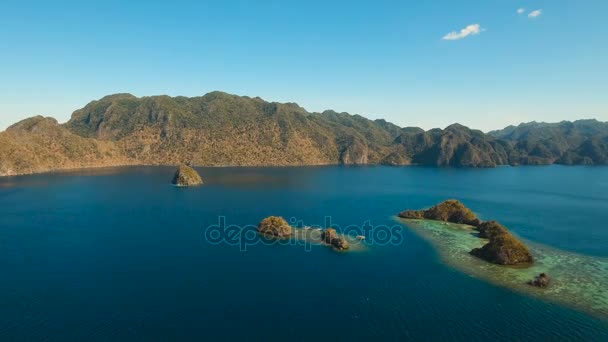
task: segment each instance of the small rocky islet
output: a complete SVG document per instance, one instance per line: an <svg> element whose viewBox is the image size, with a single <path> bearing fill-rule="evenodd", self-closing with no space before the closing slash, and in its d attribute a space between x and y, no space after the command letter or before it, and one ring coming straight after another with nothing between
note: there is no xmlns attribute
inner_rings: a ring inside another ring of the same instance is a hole
<svg viewBox="0 0 608 342"><path fill-rule="evenodd" d="M258 225L257 232L267 238L287 238L294 235L295 231L283 217L277 216L269 216L261 221ZM320 232L321 242L324 244L332 247L337 250L344 251L350 248L348 241L342 236L338 234L334 228L328 228Z"/></svg>
<svg viewBox="0 0 608 342"><path fill-rule="evenodd" d="M267 237L280 237L278 238L289 237L292 233L292 228L284 218L277 216L271 216L262 220L259 224L257 229L259 233Z"/></svg>
<svg viewBox="0 0 608 342"><path fill-rule="evenodd" d="M480 248L475 248L470 251L471 254L479 258L492 263L502 265L516 265L520 266L531 265L533 261L532 255L526 245L516 237L506 228L496 221L489 221L483 222L468 208L462 203L456 200L448 200L426 210L407 210L399 213L398 217L409 219L419 219L436 220L440 221L473 226L480 238L485 238L489 240L485 245Z"/></svg>
<svg viewBox="0 0 608 342"><path fill-rule="evenodd" d="M350 248L350 246L348 242L344 238L339 236L334 228L329 228L324 231L323 231L321 236L324 242L331 245L335 248L339 250L346 250Z"/></svg>
<svg viewBox="0 0 608 342"><path fill-rule="evenodd" d="M182 187L195 186L203 184L202 179L198 172L191 167L186 165L181 164L178 168L175 173L172 180L172 184Z"/></svg>
<svg viewBox="0 0 608 342"><path fill-rule="evenodd" d="M410 219L425 219L449 222L453 223L470 225L475 227L479 225L481 222L473 212L462 203L456 200L447 200L426 210L406 210L400 213L398 217Z"/></svg>
<svg viewBox="0 0 608 342"><path fill-rule="evenodd" d="M536 287L543 288L547 288L549 285L551 280L549 276L545 273L540 273L539 275L534 278L534 279L529 281L528 284Z"/></svg>

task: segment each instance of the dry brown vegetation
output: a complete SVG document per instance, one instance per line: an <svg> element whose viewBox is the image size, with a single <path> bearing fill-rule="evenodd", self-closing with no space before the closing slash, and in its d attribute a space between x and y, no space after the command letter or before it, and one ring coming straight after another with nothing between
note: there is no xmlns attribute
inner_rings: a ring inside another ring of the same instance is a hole
<svg viewBox="0 0 608 342"><path fill-rule="evenodd" d="M155 165L172 165L184 163L202 166L267 166L348 164L423 165L465 167L490 167L507 164L546 164L555 162L571 164L608 164L608 124L590 120L571 123L522 125L487 134L457 124L441 129L424 130L412 127L402 128L383 120L369 120L361 116L335 112L311 113L292 103L271 103L258 98L242 97L219 92L214 92L194 98L161 96L138 98L129 94L111 95L90 103L73 113L71 120L62 126L51 118L35 117L19 122L0 134L0 176L73 168L138 164Z"/></svg>

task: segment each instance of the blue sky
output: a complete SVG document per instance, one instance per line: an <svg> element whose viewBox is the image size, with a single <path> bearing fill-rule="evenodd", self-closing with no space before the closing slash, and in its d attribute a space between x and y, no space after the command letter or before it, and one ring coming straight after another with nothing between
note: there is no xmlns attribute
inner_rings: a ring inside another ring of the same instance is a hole
<svg viewBox="0 0 608 342"><path fill-rule="evenodd" d="M310 111L335 110L361 114L370 118L384 118L401 126L444 127L455 122L484 130L499 128L524 121L553 121L593 118L608 122L608 1L562 0L530 1L509 0L445 1L187 1L46 1L42 2L1 0L0 8L0 129L33 114L52 116L63 122L76 110L90 101L111 93L128 92L138 96L162 94L196 96L215 90L284 102L296 102ZM530 15L534 10L541 10L539 16Z"/></svg>

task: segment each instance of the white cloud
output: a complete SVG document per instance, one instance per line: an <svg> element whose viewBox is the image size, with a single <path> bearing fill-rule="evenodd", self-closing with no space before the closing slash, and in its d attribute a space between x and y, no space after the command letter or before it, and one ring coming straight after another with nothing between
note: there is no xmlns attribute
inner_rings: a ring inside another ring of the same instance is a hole
<svg viewBox="0 0 608 342"><path fill-rule="evenodd" d="M523 14L525 12L525 8L519 8L518 10L517 8L517 13L519 14Z"/></svg>
<svg viewBox="0 0 608 342"><path fill-rule="evenodd" d="M442 39L445 40L457 40L465 38L471 35L476 35L481 33L481 32L485 30L479 26L481 25L477 24L471 24L457 32L458 31L453 31L445 35Z"/></svg>
<svg viewBox="0 0 608 342"><path fill-rule="evenodd" d="M539 17L542 13L542 9L537 9L539 10L535 10L529 13L528 16L530 18L535 18Z"/></svg>

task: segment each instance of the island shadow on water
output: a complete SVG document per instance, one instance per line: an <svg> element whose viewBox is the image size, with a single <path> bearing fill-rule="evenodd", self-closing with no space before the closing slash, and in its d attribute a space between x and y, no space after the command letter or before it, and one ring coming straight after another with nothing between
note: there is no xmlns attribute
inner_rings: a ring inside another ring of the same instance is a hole
<svg viewBox="0 0 608 342"><path fill-rule="evenodd" d="M506 266L489 263L470 254L470 250L483 246L488 240L479 238L472 226L421 219L407 219L395 217L397 221L409 228L435 248L443 261L450 266L469 275L512 290L541 299L567 306L593 315L608 320L608 287L605 283L608 278L608 258L603 258L581 255L548 247L540 244L527 243L535 260L534 264L528 267ZM547 288L538 288L527 283L541 273L550 274L552 278L551 285Z"/></svg>

